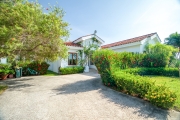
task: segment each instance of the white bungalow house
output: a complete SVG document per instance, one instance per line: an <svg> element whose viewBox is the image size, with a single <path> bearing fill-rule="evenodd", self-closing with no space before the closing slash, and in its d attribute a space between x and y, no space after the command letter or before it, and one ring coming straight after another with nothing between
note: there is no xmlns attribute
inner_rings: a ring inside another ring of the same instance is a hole
<svg viewBox="0 0 180 120"><path fill-rule="evenodd" d="M110 49L117 52L121 52L125 51L128 52L141 53L145 52L145 46L148 44L146 43L153 44L161 43L161 41L157 33L152 33L150 34L145 35L137 37L136 37L129 39L116 42L109 44L107 44L100 47L103 49Z"/></svg>
<svg viewBox="0 0 180 120"><path fill-rule="evenodd" d="M83 47L88 46L93 43L99 46L99 48L106 49L111 49L117 52L123 52L123 51L139 53L143 53L145 49L144 49L146 44L148 43L151 44L161 43L161 41L157 33L152 33L150 34L149 34L133 38L116 42L109 44L103 45L103 46L101 45L105 43L104 42L101 38L94 34L83 36L73 41L65 43L68 48L68 57L65 59L59 59L53 62L48 62L50 65L48 69L50 70L58 73L60 67L64 67L78 65L79 57L79 50L83 50ZM91 68L96 68L93 64L90 59L88 61L87 59L88 66ZM0 58L0 62L5 63L6 63L6 58L2 58L1 60ZM83 60L85 55L83 53L82 58ZM94 37L95 39L97 41L94 41Z"/></svg>
<svg viewBox="0 0 180 120"><path fill-rule="evenodd" d="M90 35L83 36L73 41L69 42L67 42L65 43L68 48L68 57L65 59L60 59L60 58L57 60L53 62L47 62L50 64L49 69L50 70L58 73L59 72L59 68L62 67L62 68L64 67L78 65L78 60L80 59L79 52L77 51L82 50L83 50L83 47L88 46L93 43L94 44L98 45L99 49L100 47L104 42L101 38L94 34L90 34ZM95 64L94 66L90 59L87 62L89 67L91 68L95 68L96 70ZM82 58L83 60L85 56L83 52ZM94 39L95 37L95 41Z"/></svg>

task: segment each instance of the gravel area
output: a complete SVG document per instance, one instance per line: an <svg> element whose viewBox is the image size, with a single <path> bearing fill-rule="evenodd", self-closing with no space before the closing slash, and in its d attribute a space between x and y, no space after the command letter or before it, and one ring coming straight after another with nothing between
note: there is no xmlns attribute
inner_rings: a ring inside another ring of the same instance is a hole
<svg viewBox="0 0 180 120"><path fill-rule="evenodd" d="M167 120L165 119L174 120L180 120L180 113L175 111L168 111L157 108L146 102L140 99L123 94L115 91L103 85L99 75L96 71L92 70L88 73L76 74L71 75L57 76L35 76L25 77L0 81L0 83L6 84L10 87L0 96L0 120Z"/></svg>

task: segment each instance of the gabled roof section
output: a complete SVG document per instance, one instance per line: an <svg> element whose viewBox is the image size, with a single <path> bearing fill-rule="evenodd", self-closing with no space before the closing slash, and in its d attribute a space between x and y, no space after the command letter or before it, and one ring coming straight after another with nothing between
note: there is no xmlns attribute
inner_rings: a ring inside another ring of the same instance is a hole
<svg viewBox="0 0 180 120"><path fill-rule="evenodd" d="M81 45L71 42L65 42L65 45L68 46L79 47L83 47Z"/></svg>
<svg viewBox="0 0 180 120"><path fill-rule="evenodd" d="M150 34L149 34L137 37L125 40L117 42L116 42L109 44L101 46L101 48L108 48L117 46L131 43L138 42L144 40L144 39L152 36L158 33L152 33Z"/></svg>
<svg viewBox="0 0 180 120"><path fill-rule="evenodd" d="M89 39L95 37L99 42L104 43L105 41L101 39L101 38L94 34L88 34L90 35L86 35L79 38L73 41L73 43L77 43L86 39Z"/></svg>

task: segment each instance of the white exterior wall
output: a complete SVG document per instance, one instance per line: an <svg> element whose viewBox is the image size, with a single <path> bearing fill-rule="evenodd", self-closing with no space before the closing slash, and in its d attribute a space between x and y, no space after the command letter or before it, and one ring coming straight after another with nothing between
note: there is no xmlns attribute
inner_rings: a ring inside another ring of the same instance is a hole
<svg viewBox="0 0 180 120"><path fill-rule="evenodd" d="M135 42L137 43L133 43L122 45L112 47L108 48L116 52L129 52L140 53L141 51L140 50L141 42Z"/></svg>
<svg viewBox="0 0 180 120"><path fill-rule="evenodd" d="M154 45L161 42L160 41L160 40L156 34L152 36L141 41L141 45L142 44L140 48L141 53L143 53L145 51L145 47L148 43Z"/></svg>
<svg viewBox="0 0 180 120"><path fill-rule="evenodd" d="M48 62L50 65L48 69L49 70L53 71L58 73L59 71L59 67L63 67L62 68L69 66L68 63L68 57L65 59L59 59L53 62ZM93 42L92 37L94 36L87 36L89 37L82 38L82 40L77 42L77 43L80 42L81 42L81 45L84 46L88 46L93 43L94 44L96 44L100 47L102 43L98 42L97 44L97 42ZM73 53L78 53L78 50L83 50L83 47L80 47L66 46L70 49L67 51ZM88 67L96 69L96 66L94 65L90 65L90 58L89 60L89 64L90 66ZM79 55L77 54L77 55L79 59ZM83 58L84 60L84 55Z"/></svg>
<svg viewBox="0 0 180 120"><path fill-rule="evenodd" d="M4 63L3 64L7 63L7 58L0 58L0 63Z"/></svg>
<svg viewBox="0 0 180 120"><path fill-rule="evenodd" d="M59 73L59 68L62 67L63 68L69 66L68 63L68 57L65 59L60 59L60 58L57 60L53 62L48 62L48 64L50 64L49 68L47 69L52 71L58 73ZM69 48L68 53L70 52L74 53L78 53L78 50L82 50L84 48L80 47L66 46Z"/></svg>
<svg viewBox="0 0 180 120"><path fill-rule="evenodd" d="M99 46L100 48L101 44L100 42L93 42L93 41L90 37L90 39L85 40L82 42L83 46L89 46L90 44L94 44ZM96 66L95 65L91 65L90 62L90 57L88 61L89 67L90 68L92 68L97 70Z"/></svg>
<svg viewBox="0 0 180 120"><path fill-rule="evenodd" d="M116 47L111 47L108 49L112 49L114 51L118 52L122 52L126 51L127 52L142 53L145 51L145 47L147 44L148 43L153 45L161 42L161 41L156 33L155 35L154 35L139 42L131 43L123 45L115 46Z"/></svg>
<svg viewBox="0 0 180 120"><path fill-rule="evenodd" d="M139 53L140 51L140 45L135 45L137 46L131 46L122 48L112 49L113 50L116 52L130 52Z"/></svg>

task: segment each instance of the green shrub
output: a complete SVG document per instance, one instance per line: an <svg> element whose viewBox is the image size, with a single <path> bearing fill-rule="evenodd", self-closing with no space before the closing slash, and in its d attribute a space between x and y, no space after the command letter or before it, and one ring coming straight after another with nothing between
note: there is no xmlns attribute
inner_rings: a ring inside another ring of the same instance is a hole
<svg viewBox="0 0 180 120"><path fill-rule="evenodd" d="M131 95L135 95L140 97L143 98L145 97L145 93L146 95L149 89L150 89L153 84L148 77L144 77L137 75L133 75L129 73L127 73L120 71L116 71L118 72L113 73L113 75L112 75L115 81L116 85L119 90L124 91L129 94Z"/></svg>
<svg viewBox="0 0 180 120"><path fill-rule="evenodd" d="M50 65L45 62L40 62L42 63L35 61L33 62L32 62L26 66L29 67L31 69L35 70L37 72L41 75L42 75L46 74L49 66Z"/></svg>
<svg viewBox="0 0 180 120"><path fill-rule="evenodd" d="M143 77L138 75L134 75L129 73L127 73L120 71L116 71L118 72L113 73L113 75L112 75L116 84L118 90L120 90L126 93L127 94L138 96L142 98L146 99L151 103L156 106L164 108L168 108L172 107L175 102L175 101L177 97L175 93L175 92L170 91L169 88L168 88L164 86L158 86L153 83L153 81L149 81L151 80L147 77Z"/></svg>
<svg viewBox="0 0 180 120"><path fill-rule="evenodd" d="M82 73L83 73L84 69L84 67L80 66L74 66L72 67L60 68L60 74L64 75L69 74Z"/></svg>
<svg viewBox="0 0 180 120"><path fill-rule="evenodd" d="M170 91L169 88L168 88L164 86L152 86L150 90L149 88L149 90L145 96L145 99L146 97L149 101L151 103L156 106L164 108L171 108L175 102L177 97L177 94L176 96L175 92Z"/></svg>
<svg viewBox="0 0 180 120"><path fill-rule="evenodd" d="M132 68L123 70L124 72L133 74L138 75L136 74L141 75L155 75L170 76L177 76L178 77L179 76L179 72L178 68L164 68L161 67L157 68Z"/></svg>
<svg viewBox="0 0 180 120"><path fill-rule="evenodd" d="M11 69L11 65L9 64L0 64L0 75L5 75L9 74L9 73Z"/></svg>

